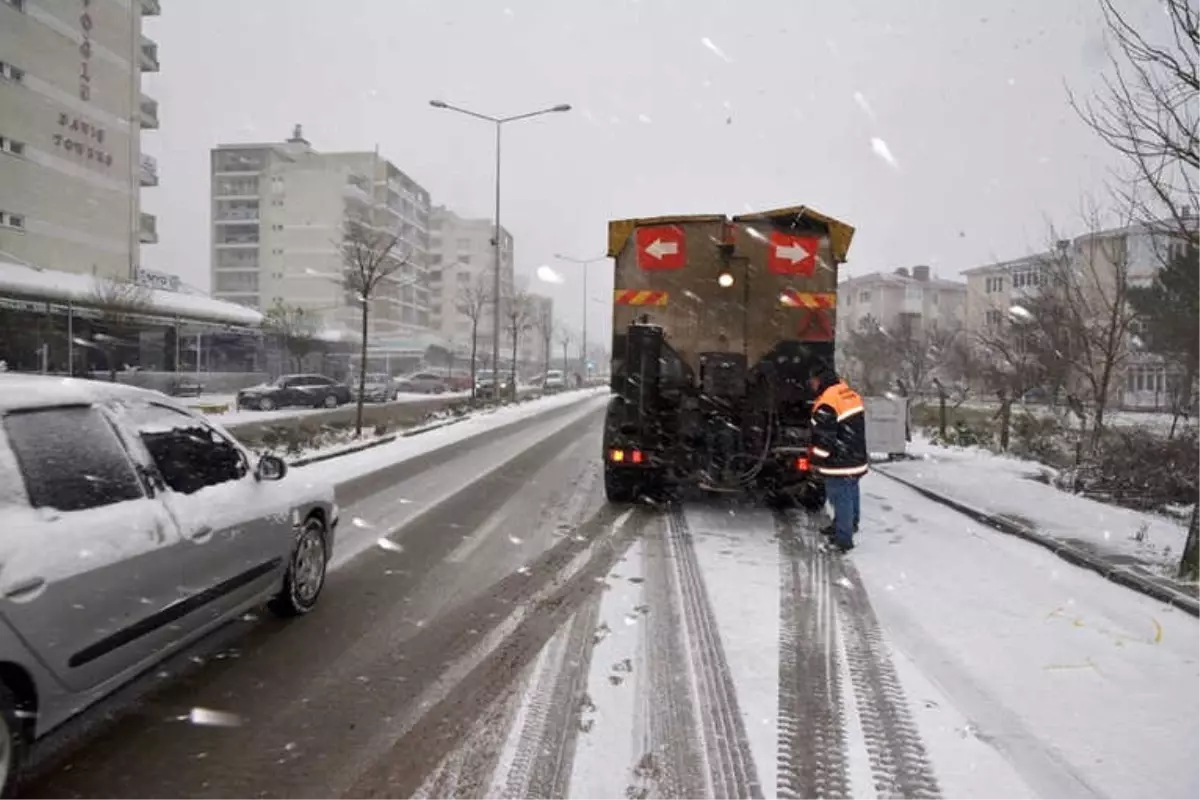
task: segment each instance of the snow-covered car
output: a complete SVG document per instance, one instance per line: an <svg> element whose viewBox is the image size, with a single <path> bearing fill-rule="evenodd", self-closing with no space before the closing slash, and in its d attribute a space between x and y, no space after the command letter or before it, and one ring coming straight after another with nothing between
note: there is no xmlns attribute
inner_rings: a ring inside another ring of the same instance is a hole
<svg viewBox="0 0 1200 800"><path fill-rule="evenodd" d="M225 430L161 393L120 384L7 373L0 376L0 646L0 795L9 796L19 775L21 760L35 740L188 644L265 602L282 617L306 614L317 604L333 549L338 516L333 487L305 477L290 478L286 462L273 455L255 458Z"/></svg>
<svg viewBox="0 0 1200 800"><path fill-rule="evenodd" d="M545 376L541 383L541 388L547 392L555 392L564 390L566 387L566 379L564 373L560 370L548 370Z"/></svg>
<svg viewBox="0 0 1200 800"><path fill-rule="evenodd" d="M267 411L290 406L305 406L319 408L335 408L352 400L350 387L325 376L308 374L281 375L273 381L244 389L237 393L236 400L238 409L254 409Z"/></svg>
<svg viewBox="0 0 1200 800"><path fill-rule="evenodd" d="M500 376L498 384L495 372L491 370L478 370L476 374L475 395L480 398L492 398L505 395L509 392L509 377L507 373Z"/></svg>
<svg viewBox="0 0 1200 800"><path fill-rule="evenodd" d="M396 400L398 395L398 384L392 377L384 373L367 373L363 393L366 402L384 402ZM358 395L358 384L356 379L351 388L351 395L355 400Z"/></svg>

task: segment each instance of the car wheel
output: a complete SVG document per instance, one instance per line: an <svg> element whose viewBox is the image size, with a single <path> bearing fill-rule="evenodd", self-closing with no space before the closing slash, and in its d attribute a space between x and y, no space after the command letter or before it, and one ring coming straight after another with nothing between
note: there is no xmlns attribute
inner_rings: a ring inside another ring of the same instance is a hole
<svg viewBox="0 0 1200 800"><path fill-rule="evenodd" d="M263 397L258 402L258 409L264 411L273 411L276 407L275 401L268 397Z"/></svg>
<svg viewBox="0 0 1200 800"><path fill-rule="evenodd" d="M310 516L305 522L292 551L282 590L270 603L271 610L279 616L292 617L307 614L314 608L324 585L329 557L325 525L318 516Z"/></svg>
<svg viewBox="0 0 1200 800"><path fill-rule="evenodd" d="M334 395L331 394L326 396L323 401L324 407L330 409L338 407L338 398Z"/></svg>
<svg viewBox="0 0 1200 800"><path fill-rule="evenodd" d="M15 797L21 770L28 744L28 735L29 727L18 715L18 704L15 696L8 687L0 682L0 797Z"/></svg>

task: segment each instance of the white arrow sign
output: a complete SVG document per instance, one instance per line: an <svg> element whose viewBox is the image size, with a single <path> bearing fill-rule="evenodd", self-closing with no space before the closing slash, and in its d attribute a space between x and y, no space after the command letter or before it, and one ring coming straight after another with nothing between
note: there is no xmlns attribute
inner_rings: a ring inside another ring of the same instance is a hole
<svg viewBox="0 0 1200 800"><path fill-rule="evenodd" d="M660 260L666 255L674 255L678 253L678 242L666 241L657 238L645 248L645 252L656 259Z"/></svg>
<svg viewBox="0 0 1200 800"><path fill-rule="evenodd" d="M802 246L795 244L787 245L776 245L776 254L781 259L790 261L794 264L806 260L811 254Z"/></svg>

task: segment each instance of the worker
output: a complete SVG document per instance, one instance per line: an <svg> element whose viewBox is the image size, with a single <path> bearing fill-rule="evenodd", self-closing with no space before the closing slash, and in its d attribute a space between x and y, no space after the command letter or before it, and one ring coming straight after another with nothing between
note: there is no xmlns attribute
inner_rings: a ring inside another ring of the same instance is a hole
<svg viewBox="0 0 1200 800"><path fill-rule="evenodd" d="M843 554L854 547L853 534L858 531L860 519L860 498L859 481L868 470L868 456L865 431L865 410L862 398L837 375L831 363L821 359L809 372L809 387L815 398L811 411L813 464L825 483L827 497L834 510L834 523L821 531L831 539L835 548Z"/></svg>

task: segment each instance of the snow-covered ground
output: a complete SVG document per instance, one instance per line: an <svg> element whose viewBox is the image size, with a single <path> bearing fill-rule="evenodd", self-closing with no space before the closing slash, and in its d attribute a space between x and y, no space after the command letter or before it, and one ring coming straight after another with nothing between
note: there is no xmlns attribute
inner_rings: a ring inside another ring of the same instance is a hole
<svg viewBox="0 0 1200 800"><path fill-rule="evenodd" d="M1125 427L1139 427L1146 428L1165 436L1171 429L1173 415L1169 412L1110 410L1105 412L1106 425ZM1027 413L1043 419L1060 415L1065 411L1061 407L1056 411L1044 404L1019 404L1014 407L1014 413ZM967 410L996 412L999 408L998 403L978 400L968 400L958 407ZM1187 418L1179 417L1177 424L1177 429L1188 427L1195 429L1200 421L1195 416ZM928 408L936 410L938 406L936 399L923 401ZM1078 427L1078 418L1070 416L1070 425Z"/></svg>
<svg viewBox="0 0 1200 800"><path fill-rule="evenodd" d="M1048 469L1034 462L1001 455L979 448L949 448L931 444L921 436L915 436L908 449L918 460L880 465L880 470L912 481L932 491L994 515L1003 515L1064 541L1081 543L1095 552L1136 558L1166 573L1172 572L1178 561L1186 536L1186 526L1168 517L1128 509L1073 495L1033 479Z"/></svg>

